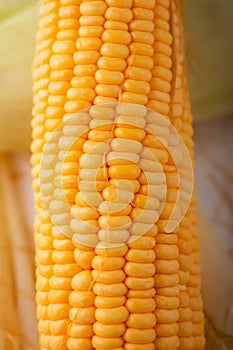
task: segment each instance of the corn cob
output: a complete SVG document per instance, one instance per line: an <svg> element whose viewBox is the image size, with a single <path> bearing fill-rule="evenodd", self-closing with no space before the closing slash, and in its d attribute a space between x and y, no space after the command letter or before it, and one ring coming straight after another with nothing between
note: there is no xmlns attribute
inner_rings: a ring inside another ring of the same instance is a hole
<svg viewBox="0 0 233 350"><path fill-rule="evenodd" d="M186 198L184 190L177 205L179 183L176 160L179 159L184 175L189 178L189 173L177 149L176 138L170 131L169 123L173 125L184 141L189 153L193 158L191 114L185 81L182 24L178 3L174 0L106 0L90 1L68 0L42 0L34 65L34 93L32 159L36 209L35 232L37 271L37 308L41 349L47 350L64 349L124 349L128 350L151 349L204 349L202 304L200 295L199 248L193 197L187 210L182 212ZM184 218L168 235L166 227L174 210ZM163 144L168 138L173 157ZM163 115L163 119L158 119L153 111ZM64 202L68 203L70 210L69 216ZM153 137L154 130L159 139Z"/></svg>

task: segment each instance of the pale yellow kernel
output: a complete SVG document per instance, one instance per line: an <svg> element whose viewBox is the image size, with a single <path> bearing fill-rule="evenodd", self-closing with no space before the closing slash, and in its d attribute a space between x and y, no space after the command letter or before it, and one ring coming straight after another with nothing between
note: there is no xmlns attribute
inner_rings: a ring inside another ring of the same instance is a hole
<svg viewBox="0 0 233 350"><path fill-rule="evenodd" d="M73 57L74 61L76 65L81 65L84 63L86 64L84 65L96 64L100 56L99 52L97 51L76 51Z"/></svg>
<svg viewBox="0 0 233 350"><path fill-rule="evenodd" d="M73 263L74 261L74 260L73 256L72 251L65 251L53 250L52 254L53 262L59 264L64 264Z"/></svg>
<svg viewBox="0 0 233 350"><path fill-rule="evenodd" d="M118 97L120 91L120 87L115 85L112 85L98 84L95 89L96 94L99 95L109 97Z"/></svg>
<svg viewBox="0 0 233 350"><path fill-rule="evenodd" d="M114 347L112 348L116 349L122 346L124 342L122 338L121 337L103 338L99 336L95 335L92 339L92 343L93 345L96 349L109 349L110 347Z"/></svg>
<svg viewBox="0 0 233 350"><path fill-rule="evenodd" d="M50 289L48 295L49 302L53 304L57 304L61 303L68 302L69 298L70 290L56 290Z"/></svg>
<svg viewBox="0 0 233 350"><path fill-rule="evenodd" d="M91 271L86 270L86 271L84 270L75 275L72 280L72 288L79 291L86 291L90 290L93 282Z"/></svg>
<svg viewBox="0 0 233 350"><path fill-rule="evenodd" d="M83 308L83 307L81 308L71 308L69 313L69 317L72 322L79 324L92 324L94 321L95 323L95 308L93 307L89 307Z"/></svg>
<svg viewBox="0 0 233 350"><path fill-rule="evenodd" d="M107 173L105 168L102 167L98 169L80 169L79 174L80 179L86 180L89 181L103 181L107 179Z"/></svg>
<svg viewBox="0 0 233 350"><path fill-rule="evenodd" d="M151 329L141 329L131 328L127 328L127 329L124 335L124 340L131 343L134 342L141 344L146 344L154 341L154 340L156 336L154 329L150 328Z"/></svg>
<svg viewBox="0 0 233 350"><path fill-rule="evenodd" d="M155 264L156 268L156 272L158 273L167 274L171 274L178 273L179 268L179 264L177 260L164 260L156 259Z"/></svg>
<svg viewBox="0 0 233 350"><path fill-rule="evenodd" d="M98 16L103 15L105 12L107 7L104 1L92 1L90 2L84 2L80 4L80 11L82 15L89 16L93 16L91 15Z"/></svg>
<svg viewBox="0 0 233 350"><path fill-rule="evenodd" d="M155 339L155 343L156 349L161 350L171 349L172 350L176 350L179 345L179 340L178 336L174 335L175 336L165 337L159 337Z"/></svg>
<svg viewBox="0 0 233 350"><path fill-rule="evenodd" d="M144 81L149 82L151 78L152 75L149 69L144 69L141 64L140 67L137 67L129 65L126 71L126 74L128 78L139 81ZM140 62L137 63L140 64Z"/></svg>
<svg viewBox="0 0 233 350"><path fill-rule="evenodd" d="M126 255L126 257L125 257L127 261L139 263L150 263L154 261L155 259L155 254L154 250L148 250L146 251L138 249L130 249Z"/></svg>
<svg viewBox="0 0 233 350"><path fill-rule="evenodd" d="M94 334L92 325L82 325L80 324L70 323L69 327L67 327L67 333L70 337L79 338L89 338L93 336Z"/></svg>
<svg viewBox="0 0 233 350"><path fill-rule="evenodd" d="M157 235L158 231L158 229L156 225L142 223L140 222L134 222L130 228L130 233L133 235L142 235L151 236L153 237Z"/></svg>
<svg viewBox="0 0 233 350"><path fill-rule="evenodd" d="M179 277L178 274L171 274L167 275L161 274L156 274L155 277L155 285L157 288L166 287L171 287L177 285L179 281Z"/></svg>
<svg viewBox="0 0 233 350"><path fill-rule="evenodd" d="M109 7L126 8L131 8L132 6L132 1L134 0L106 0L106 4L107 3Z"/></svg>
<svg viewBox="0 0 233 350"><path fill-rule="evenodd" d="M135 20L131 21L129 27L131 32L132 31L137 31L148 32L152 32L154 28L154 25L152 21L148 20L143 20L133 19Z"/></svg>
<svg viewBox="0 0 233 350"><path fill-rule="evenodd" d="M122 203L117 203L104 201L99 205L98 209L101 215L122 215L120 216L128 215L130 212L132 208L131 205L129 205Z"/></svg>
<svg viewBox="0 0 233 350"><path fill-rule="evenodd" d="M129 236L129 234L127 230L100 230L98 234L98 237L100 241L110 243L124 243L128 240Z"/></svg>
<svg viewBox="0 0 233 350"><path fill-rule="evenodd" d="M78 38L76 42L76 46L77 50L84 51L99 50L102 44L102 41L98 38L85 38L81 37L83 38Z"/></svg>
<svg viewBox="0 0 233 350"><path fill-rule="evenodd" d="M120 257L109 257L99 256L95 256L92 262L92 266L94 269L107 271L111 271L113 270L122 268L124 264L124 258Z"/></svg>
<svg viewBox="0 0 233 350"><path fill-rule="evenodd" d="M139 157L138 155L134 153L120 152L113 152L115 151L111 152L107 155L107 162L109 166L114 165L124 165L133 163L134 164L138 163L139 159Z"/></svg>
<svg viewBox="0 0 233 350"><path fill-rule="evenodd" d="M170 45L168 43L159 41L157 42L155 42L154 47L154 52L158 53L163 54L166 56L171 57L172 53L172 49ZM167 40L168 42L168 39Z"/></svg>
<svg viewBox="0 0 233 350"><path fill-rule="evenodd" d="M130 298L154 298L154 297L156 293L155 289L153 288L149 288L151 289L139 290L129 290L127 294L127 297Z"/></svg>
<svg viewBox="0 0 233 350"><path fill-rule="evenodd" d="M94 300L95 296L93 292L89 291L73 291L70 293L69 300L70 305L78 308L82 307L83 308L92 306L94 304Z"/></svg>
<svg viewBox="0 0 233 350"><path fill-rule="evenodd" d="M178 333L178 324L176 323L172 323L168 324L157 324L155 327L155 329L157 337L167 337L175 335Z"/></svg>
<svg viewBox="0 0 233 350"><path fill-rule="evenodd" d="M153 67L154 63L153 59L151 57L138 55L130 55L128 59L128 66L132 66L142 68L149 70Z"/></svg>
<svg viewBox="0 0 233 350"><path fill-rule="evenodd" d="M105 338L118 337L122 335L124 333L125 329L126 328L124 324L119 324L111 325L103 324L99 322L95 322L93 326L93 329L96 335Z"/></svg>
<svg viewBox="0 0 233 350"><path fill-rule="evenodd" d="M96 15L87 16L85 15L80 17L79 22L80 26L102 26L104 23L104 17L102 16L94 16Z"/></svg>
<svg viewBox="0 0 233 350"><path fill-rule="evenodd" d="M109 297L115 297L123 296L127 293L127 289L124 283L119 283L113 284L107 285L109 284L95 283L93 289L94 293L97 295Z"/></svg>
<svg viewBox="0 0 233 350"><path fill-rule="evenodd" d="M124 270L128 276L136 277L145 278L153 276L155 272L155 268L154 264L150 263L147 263L143 264L129 261L125 264L124 269Z"/></svg>
<svg viewBox="0 0 233 350"><path fill-rule="evenodd" d="M133 140L127 140L119 138L114 138L111 142L110 144L113 151L122 152L127 152L138 153L141 151L142 147L141 143Z"/></svg>
<svg viewBox="0 0 233 350"><path fill-rule="evenodd" d="M105 271L101 271L93 270L92 273L94 281L101 283L111 284L123 282L125 278L125 273L120 269L121 270Z"/></svg>
<svg viewBox="0 0 233 350"><path fill-rule="evenodd" d="M154 312L155 308L155 303L154 299L150 298L128 298L126 302L126 306L127 308L130 313L141 313Z"/></svg>
<svg viewBox="0 0 233 350"><path fill-rule="evenodd" d="M166 309L175 309L179 307L179 298L177 297L170 297L166 296L156 295L155 298L155 300L157 308Z"/></svg>
<svg viewBox="0 0 233 350"><path fill-rule="evenodd" d="M126 67L126 63L124 59L122 58L104 57L100 57L97 63L98 68L101 69L113 71L117 71L116 70L120 72L124 71Z"/></svg>
<svg viewBox="0 0 233 350"><path fill-rule="evenodd" d="M89 249L96 246L98 242L98 238L96 234L77 234L77 233L73 235L73 240L77 247L80 248L87 249L89 246Z"/></svg>
<svg viewBox="0 0 233 350"><path fill-rule="evenodd" d="M58 265L60 264L55 264L53 267L53 272L56 276L65 277L73 277L74 274L79 272L80 270L79 266L78 266L74 263L70 264L64 264Z"/></svg>
<svg viewBox="0 0 233 350"><path fill-rule="evenodd" d="M101 84L118 85L122 82L124 77L123 73L119 72L114 72L101 69L95 73L95 78L97 82Z"/></svg>
<svg viewBox="0 0 233 350"><path fill-rule="evenodd" d="M156 321L157 319L157 324L161 324L159 323L166 324L170 324L178 321L179 314L177 309L172 310L158 309L158 307L155 311Z"/></svg>
<svg viewBox="0 0 233 350"><path fill-rule="evenodd" d="M128 57L129 53L129 50L127 46L119 44L108 43L104 43L101 48L100 52L102 56L104 56L114 58L120 58L124 59Z"/></svg>
<svg viewBox="0 0 233 350"><path fill-rule="evenodd" d="M180 290L179 291L179 287L178 285L174 285L174 286L165 287L161 287L156 289L158 295L171 296L179 296Z"/></svg>
<svg viewBox="0 0 233 350"><path fill-rule="evenodd" d="M100 308L96 309L95 316L96 316L96 320L102 323L111 324L118 324L126 321L127 317L128 317L128 313L127 309L123 306L120 306L120 307L109 309Z"/></svg>
<svg viewBox="0 0 233 350"><path fill-rule="evenodd" d="M146 346L146 349L148 350L154 350L155 348L154 343L141 344L129 343L125 343L125 350L144 350Z"/></svg>
<svg viewBox="0 0 233 350"><path fill-rule="evenodd" d="M156 319L154 313L139 314L135 313L131 313L128 318L127 321L127 326L132 328L145 329L152 328L154 327L156 323Z"/></svg>
<svg viewBox="0 0 233 350"><path fill-rule="evenodd" d="M127 229L131 224L131 218L128 216L101 216L98 221L99 222L99 226L103 229L110 229L114 228Z"/></svg>
<svg viewBox="0 0 233 350"><path fill-rule="evenodd" d="M81 220L73 219L71 222L70 226L73 231L76 232L77 232L82 235L88 234L92 234L97 232L98 230L98 224L97 220L86 220L85 222Z"/></svg>
<svg viewBox="0 0 233 350"><path fill-rule="evenodd" d="M113 308L118 307L124 305L126 298L125 296L105 297L107 296L96 296L95 299L94 303L96 308Z"/></svg>
<svg viewBox="0 0 233 350"><path fill-rule="evenodd" d="M132 277L127 277L125 281L126 286L130 289L128 290L135 290L139 291L144 290L142 291L147 290L153 288L154 284L154 280L153 277L142 278Z"/></svg>
<svg viewBox="0 0 233 350"><path fill-rule="evenodd" d="M125 180L119 179L110 179L109 184L115 187L120 190L121 189L126 191L129 190L135 192L133 193L137 193L140 187L140 182L134 179L129 179Z"/></svg>
<svg viewBox="0 0 233 350"><path fill-rule="evenodd" d="M67 348L70 350L74 350L79 349L88 350L92 349L92 345L91 338L75 338L69 337L67 341Z"/></svg>
<svg viewBox="0 0 233 350"><path fill-rule="evenodd" d="M132 41L135 42L147 44L152 45L154 41L154 36L151 32L139 31L132 31L131 34Z"/></svg>
<svg viewBox="0 0 233 350"><path fill-rule="evenodd" d="M61 304L49 304L48 309L47 307L48 317L52 320L67 319L69 316L69 310L70 308L69 303L63 303L65 304L59 303Z"/></svg>
<svg viewBox="0 0 233 350"><path fill-rule="evenodd" d="M114 257L121 257L125 255L128 249L126 245L120 245L120 246L115 244L104 242L99 242L96 248L95 249L97 254L101 256Z"/></svg>
<svg viewBox="0 0 233 350"><path fill-rule="evenodd" d="M105 17L107 20L111 20L121 22L128 23L131 21L132 17L132 13L130 9L124 8L123 9L118 7L109 7L105 13Z"/></svg>
<svg viewBox="0 0 233 350"><path fill-rule="evenodd" d="M151 237L145 237L147 236L139 237L136 235L131 235L130 239L129 240L129 246L130 248L141 249L150 249L154 247L155 245L155 238Z"/></svg>
<svg viewBox="0 0 233 350"><path fill-rule="evenodd" d="M93 257L94 259L95 254L94 250L87 251L85 250L75 249L74 252L74 258L76 262L78 265L79 266L84 269L90 269L91 267Z"/></svg>
<svg viewBox="0 0 233 350"><path fill-rule="evenodd" d="M108 29L103 32L102 37L103 42L108 43L119 44L123 45L127 45L130 43L131 39L130 35L127 31L119 30L114 30Z"/></svg>
<svg viewBox="0 0 233 350"><path fill-rule="evenodd" d="M84 63L83 61L80 65L76 65L74 68L74 74L78 77L84 78L82 77L87 76L94 76L95 73L97 69L97 66L94 64L86 64L86 61L84 65L83 63Z"/></svg>

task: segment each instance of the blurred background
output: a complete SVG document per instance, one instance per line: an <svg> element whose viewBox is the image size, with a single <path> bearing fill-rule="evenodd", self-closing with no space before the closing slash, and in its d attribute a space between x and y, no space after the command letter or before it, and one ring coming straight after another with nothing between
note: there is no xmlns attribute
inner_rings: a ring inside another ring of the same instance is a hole
<svg viewBox="0 0 233 350"><path fill-rule="evenodd" d="M194 120L196 165L195 169L200 231L202 244L202 286L205 306L207 345L206 350L233 349L233 195L233 65L233 4L232 0L183 0L184 10L188 79ZM1 198L0 223L0 279L1 283L0 304L0 350L38 349L37 343L34 296L33 292L34 280L34 262L33 239L33 205L30 172L30 126L32 102L32 63L37 22L38 2L34 0L0 0L0 194Z"/></svg>

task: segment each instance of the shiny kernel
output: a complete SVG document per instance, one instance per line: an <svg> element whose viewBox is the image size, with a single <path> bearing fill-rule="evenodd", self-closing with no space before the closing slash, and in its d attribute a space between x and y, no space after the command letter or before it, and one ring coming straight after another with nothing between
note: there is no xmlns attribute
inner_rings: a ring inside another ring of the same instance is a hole
<svg viewBox="0 0 233 350"><path fill-rule="evenodd" d="M154 261L155 259L155 254L154 250L146 250L146 251L138 249L130 249L126 255L126 257L125 257L127 261L139 263L150 263Z"/></svg>
<svg viewBox="0 0 233 350"><path fill-rule="evenodd" d="M156 323L156 319L154 313L139 314L135 313L131 313L128 318L127 321L127 326L132 328L145 329L152 328L154 327Z"/></svg>
<svg viewBox="0 0 233 350"><path fill-rule="evenodd" d="M131 328L127 328L127 329L124 335L124 340L130 343L136 342L138 344L146 344L154 341L154 340L156 336L154 329L141 329Z"/></svg>
<svg viewBox="0 0 233 350"><path fill-rule="evenodd" d="M116 70L120 72L124 71L126 67L126 63L124 59L122 58L104 57L100 57L97 63L98 68L101 69L113 71L117 71Z"/></svg>
<svg viewBox="0 0 233 350"><path fill-rule="evenodd" d="M76 42L76 46L77 50L84 51L99 50L102 44L102 41L98 38L78 38Z"/></svg>
<svg viewBox="0 0 233 350"><path fill-rule="evenodd" d="M72 288L75 290L82 291L86 291L90 290L93 282L93 279L91 271L85 270L84 270L75 275L72 280Z"/></svg>
<svg viewBox="0 0 233 350"><path fill-rule="evenodd" d="M109 324L103 324L99 322L95 322L93 326L93 329L96 335L105 338L118 337L122 335L124 333L125 329L126 328L124 324L117 324L111 325L113 324L107 325Z"/></svg>
<svg viewBox="0 0 233 350"><path fill-rule="evenodd" d="M95 254L94 250L87 251L85 250L75 249L74 252L74 257L75 261L81 268L85 269L89 269L91 268L92 260L95 256Z"/></svg>
<svg viewBox="0 0 233 350"><path fill-rule="evenodd" d="M127 317L128 317L128 313L127 309L123 306L121 306L119 307L110 309L98 308L95 313L96 320L102 323L111 324L118 324L126 321Z"/></svg>
<svg viewBox="0 0 233 350"><path fill-rule="evenodd" d="M130 139L136 141L141 141L144 139L145 135L146 134L144 130L140 129L126 128L116 128L114 131L114 133L117 138L121 138Z"/></svg>
<svg viewBox="0 0 233 350"><path fill-rule="evenodd" d="M143 278L131 277L127 277L125 281L126 286L130 289L128 290L135 290L139 291L139 290L144 292L146 290L150 289L154 287L154 281L153 277Z"/></svg>
<svg viewBox="0 0 233 350"><path fill-rule="evenodd" d="M124 271L126 272L127 276L143 278L145 278L153 276L155 272L155 269L154 264L150 263L144 263L146 264L131 262L127 262L124 267Z"/></svg>
<svg viewBox="0 0 233 350"><path fill-rule="evenodd" d="M76 51L73 57L76 65L80 65L85 64L85 65L96 64L100 56L99 52L97 51Z"/></svg>
<svg viewBox="0 0 233 350"><path fill-rule="evenodd" d="M106 10L107 7L104 1L92 1L90 2L84 2L80 4L80 11L82 15L89 16L99 16L104 14Z"/></svg>
<svg viewBox="0 0 233 350"><path fill-rule="evenodd" d="M102 283L110 284L123 282L125 278L125 273L121 270L105 271L101 271L93 270L92 272L93 280L97 282Z"/></svg>
<svg viewBox="0 0 233 350"><path fill-rule="evenodd" d="M77 324L93 324L95 321L95 308L93 307L88 307L84 308L83 307L79 308L71 308L69 313L69 317L71 321Z"/></svg>
<svg viewBox="0 0 233 350"><path fill-rule="evenodd" d="M92 262L92 266L94 269L106 271L110 271L122 268L125 262L124 258L120 257L110 257L98 256L99 255L95 256Z"/></svg>
<svg viewBox="0 0 233 350"><path fill-rule="evenodd" d="M114 58L120 58L124 59L128 57L129 53L129 50L127 46L119 44L108 43L104 43L101 48L100 52L102 56L104 56Z"/></svg>
<svg viewBox="0 0 233 350"><path fill-rule="evenodd" d="M93 290L96 295L108 297L117 297L125 295L127 293L127 289L124 283L119 283L113 284L107 285L109 284L95 283L93 289Z"/></svg>
<svg viewBox="0 0 233 350"><path fill-rule="evenodd" d="M126 302L126 306L127 308L130 313L141 313L154 312L155 308L155 303L154 299L150 298L128 298Z"/></svg>
<svg viewBox="0 0 233 350"><path fill-rule="evenodd" d="M87 325L71 323L70 322L69 326L65 332L67 331L67 333L70 337L77 338L91 338L94 334L92 325Z"/></svg>
<svg viewBox="0 0 233 350"><path fill-rule="evenodd" d="M100 38L104 30L102 26L81 26L78 31L79 36L85 38Z"/></svg>
<svg viewBox="0 0 233 350"><path fill-rule="evenodd" d="M101 84L118 85L123 81L124 77L123 73L119 72L113 72L101 69L95 73L95 78L97 82Z"/></svg>
<svg viewBox="0 0 233 350"><path fill-rule="evenodd" d="M96 308L113 308L118 307L124 305L126 298L125 296L112 297L100 296L96 296L95 299L94 303Z"/></svg>
<svg viewBox="0 0 233 350"><path fill-rule="evenodd" d="M111 178L122 179L135 179L139 176L141 171L139 167L138 166L134 164L129 164L131 165L116 165L109 167L109 172L108 170L109 175ZM125 130L127 130L126 128Z"/></svg>
<svg viewBox="0 0 233 350"><path fill-rule="evenodd" d="M94 304L94 300L95 296L93 292L89 291L72 291L69 297L69 301L70 305L78 308L82 307L83 308L92 306Z"/></svg>
<svg viewBox="0 0 233 350"><path fill-rule="evenodd" d="M113 7L109 7L105 13L105 17L107 20L111 20L120 22L129 23L132 19L132 13L130 9L125 8Z"/></svg>
<svg viewBox="0 0 233 350"><path fill-rule="evenodd" d="M114 347L112 348L116 349L122 346L124 342L122 338L121 337L105 338L100 337L96 335L92 338L92 343L95 348L98 349L110 349L110 347Z"/></svg>

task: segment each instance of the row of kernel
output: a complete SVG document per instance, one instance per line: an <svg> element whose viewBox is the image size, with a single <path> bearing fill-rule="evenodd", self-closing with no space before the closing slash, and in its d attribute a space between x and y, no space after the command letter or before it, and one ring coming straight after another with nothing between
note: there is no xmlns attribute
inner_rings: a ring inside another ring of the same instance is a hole
<svg viewBox="0 0 233 350"><path fill-rule="evenodd" d="M158 226L159 232L156 237L156 243L155 248L156 258L155 262L156 270L155 280L156 294L155 298L156 302L156 308L155 312L156 316L156 339L155 344L157 349L169 348L174 350L178 348L179 344L178 331L178 326L177 322L179 316L178 312L179 302L179 290L178 283L179 279L178 274L179 270L177 240L177 235L174 233L164 233L167 220L160 219L158 222Z"/></svg>
<svg viewBox="0 0 233 350"><path fill-rule="evenodd" d="M200 255L199 251L200 249L199 234L197 226L197 218L193 208L191 212L192 224L191 228L192 238L192 250L193 264L190 270L190 277L187 283L187 291L189 295L190 299L190 307L192 311L193 333L194 345L194 349L201 350L205 347L204 329L204 325L203 323L204 319L203 310L203 303L201 297L200 289L201 285L200 270L199 263L200 265Z"/></svg>
<svg viewBox="0 0 233 350"><path fill-rule="evenodd" d="M131 40L129 47L130 56L128 58L128 67L126 71L126 79L123 85L123 92L121 95L121 101L144 105L149 101L147 96L150 90L150 86L149 82L151 78L150 70L153 65L153 61L152 57L153 53L153 37L152 32L154 28L152 12L151 10L154 5L154 1L150 1L146 5L145 2L135 1L134 0L132 9L133 17L129 25Z"/></svg>
<svg viewBox="0 0 233 350"><path fill-rule="evenodd" d="M124 305L127 289L124 283L125 274L122 268L125 262L123 255L125 252L124 246L122 253L121 242L115 243L115 237L120 236L125 240L125 235L127 235L127 215L131 208L126 212L112 207L118 203L112 203L114 195L114 186L104 183L100 191L102 194L103 201L99 204L98 209L100 216L98 220L100 228L98 235L99 241L96 251L96 256L93 260L93 277L95 281L93 289L96 295L95 301L96 311L96 321L94 325L95 336L93 338L93 346L98 349L112 347L119 348L123 345L124 341L122 337L125 330L125 322L128 316L128 312ZM98 69L95 76L97 82L96 91L97 96L94 102L97 105L106 102L117 102L120 91L120 86L124 78L123 72L126 67L125 59L128 54L127 46L130 40L127 23L131 20L131 12L128 8L124 9L118 8L110 5L106 10L105 17L104 31L102 35L103 44L101 48L101 57L97 63ZM105 116L110 123L115 117L115 109L110 107L106 110L102 107L102 118L101 115L101 109L97 108L93 115L92 126L99 125L98 130L107 135L115 128L111 124L104 126ZM106 144L104 151L107 155L106 163L101 168L101 160L98 168L104 171L102 181L106 175L111 179L115 179L115 172L119 170L116 166L111 164L111 153L109 148ZM101 246L104 250L110 245L116 243L116 247L108 251L112 256L102 256ZM103 141L96 137L95 142ZM124 225L124 229L121 229L120 225ZM115 210L114 217L111 212ZM99 157L95 153L95 158Z"/></svg>
<svg viewBox="0 0 233 350"><path fill-rule="evenodd" d="M123 9L110 5L106 8L105 17L104 30L102 34L103 45L101 47L100 52L101 56L97 63L98 69L95 75L96 82L98 83L95 90L97 95L94 101L95 104L98 104L112 102L117 102L120 92L121 85L124 79L124 75L123 73L126 67L126 63L125 60L128 55L128 50L127 46L130 41L130 35L128 32L128 22L132 19L131 11L127 6Z"/></svg>
<svg viewBox="0 0 233 350"><path fill-rule="evenodd" d="M51 71L50 77L48 106L46 110L46 118L45 125L48 132L46 137L49 141L44 150L50 158L50 172L53 172L52 178L47 179L49 183L54 185L52 196L49 202L49 209L53 220L60 223L63 211L63 198L61 198L57 184L54 180L62 171L58 156L59 151L58 142L60 138L61 132L56 130L61 123L64 113L64 105L66 100L67 92L70 86L69 80L72 76L72 70L74 65L72 56L75 50L74 39L75 31L77 31L78 25L79 7L69 3L64 3L59 8L58 34L52 48L53 52L50 62ZM48 310L50 321L50 330L52 335L49 345L52 350L58 347L62 349L66 349L68 340L67 331L69 324L69 296L71 292L71 283L73 275L78 271L73 256L73 242L63 234L54 226L52 230L53 242L53 252L52 256L54 264L53 269L53 275L50 279L50 303ZM52 134L54 144L49 139L49 134Z"/></svg>
<svg viewBox="0 0 233 350"><path fill-rule="evenodd" d="M95 214L93 218L93 211L82 195L90 184L83 177L83 173L88 173L88 167L85 167L85 159L83 162L83 150L87 137L87 133L89 129L90 116L88 112L80 112L76 115L70 118L71 114L76 112L91 105L95 97L95 93L94 89L96 85L94 77L97 68L96 63L99 57L99 50L102 43L101 39L102 27L104 20L103 16L106 6L103 1L91 1L89 2L82 2L80 6L80 27L78 32L79 36L76 42L76 52L74 56L75 67L74 72L75 77L71 81L72 88L68 91L68 101L65 106L66 112L64 134L66 133L66 137L77 137L74 143L76 150L80 149L78 159L80 172L79 173L78 192L75 197L75 203L72 207L71 213L74 218L71 222L71 229L74 233L73 238L75 244L74 257L76 262L83 270L75 276L72 281L73 290L70 296L70 305L72 306L69 317L73 323L68 331L69 337L67 345L70 350L80 347L84 349L92 349L93 323L95 319L95 314L94 301L95 295L92 290L93 280L91 272L91 265L94 254L93 248L96 244L96 229L98 225ZM89 309L89 315L85 312Z"/></svg>
<svg viewBox="0 0 233 350"><path fill-rule="evenodd" d="M126 298L127 289L124 283L125 274L122 269L125 262L124 256L127 251L127 245L117 245L113 243L108 243L103 241L99 242L95 250L96 255L92 262L93 272L93 276L95 280L93 290L96 294L95 301L96 312L95 313L96 322L94 324L94 329L95 335L93 338L93 346L97 349L110 348L111 345L114 348L121 348L124 342L122 336L125 330L125 326L124 322L128 319L128 312L125 306L124 306Z"/></svg>
<svg viewBox="0 0 233 350"><path fill-rule="evenodd" d="M179 255L178 259L179 263L179 284L180 288L179 297L180 301L179 312L179 317L178 324L179 328L180 348L183 349L194 349L194 340L192 336L193 331L192 318L192 312L190 306L190 298L187 292L187 283L189 279L190 271L193 261L191 254L192 253L191 236L191 230L190 232L191 222L190 215L187 214L183 219L177 232L178 240Z"/></svg>
<svg viewBox="0 0 233 350"><path fill-rule="evenodd" d="M53 273L52 246L52 241L51 232L52 226L50 220L45 211L42 207L40 190L39 169L44 142L44 137L45 129L44 125L45 117L45 111L47 106L49 78L50 70L49 63L52 52L52 47L57 31L58 9L58 5L57 1L51 1L50 4L43 4L40 11L40 17L36 48L37 57L34 62L34 72L33 76L34 82L33 86L34 94L34 98L33 119L32 123L33 131L32 135L33 139L31 149L33 154L31 158L31 162L33 167L32 174L34 179L33 186L35 193L36 216L34 225L35 229L36 257L36 262L37 268L36 272L37 278L36 290L37 310L37 316L39 320L38 326L40 333L40 346L47 348L51 337L50 322L48 312L49 298L48 298L50 287L49 280Z"/></svg>
<svg viewBox="0 0 233 350"><path fill-rule="evenodd" d="M148 106L158 112L164 115L168 115L169 111L170 96L172 75L171 69L172 65L171 55L172 53L171 45L172 43L172 36L170 32L170 28L169 21L170 17L169 6L169 2L160 1L156 1L154 8L154 29L153 33L155 41L153 45L154 49L154 53L153 57L154 65L151 71L152 73L152 78L150 82L151 87L151 91L149 95L149 99Z"/></svg>

